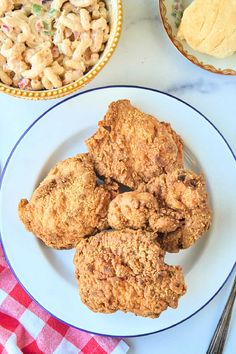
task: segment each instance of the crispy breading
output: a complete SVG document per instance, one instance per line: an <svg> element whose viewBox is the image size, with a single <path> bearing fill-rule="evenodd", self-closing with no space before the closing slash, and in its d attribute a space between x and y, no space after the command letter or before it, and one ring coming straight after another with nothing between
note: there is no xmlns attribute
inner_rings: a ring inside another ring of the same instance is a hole
<svg viewBox="0 0 236 354"><path fill-rule="evenodd" d="M136 315L155 318L159 316L168 307L177 308L179 297L185 294L186 288L182 272L181 267L177 266L171 266L164 263L164 257L165 253L154 239L154 234L146 231L126 229L121 231L105 231L89 238L82 239L77 245L76 252L74 259L75 269L75 274L78 281L79 289L81 298L84 304L90 308L94 312L111 313L121 310L125 312L132 312Z"/></svg>
<svg viewBox="0 0 236 354"><path fill-rule="evenodd" d="M164 249L169 252L177 252L181 249L187 248L194 244L208 229L210 226L212 218L212 213L208 203L208 198L205 181L203 174L198 175L191 171L182 169L178 169L171 173L161 175L161 176L152 179L146 184L139 185L139 191L152 193L157 199L163 208L171 210L174 213L183 213L183 218L181 219L182 225L173 232L159 234L158 240Z"/></svg>
<svg viewBox="0 0 236 354"><path fill-rule="evenodd" d="M47 246L59 249L65 249L75 247L79 239L82 237L93 234L108 227L107 216L108 206L113 197L117 194L118 187L116 183L106 183L98 186L92 162L88 154L80 154L76 156L60 162L50 171L48 175L34 192L30 200L24 199L20 201L18 209L20 218L27 230L32 232L44 242Z"/></svg>
<svg viewBox="0 0 236 354"><path fill-rule="evenodd" d="M172 171L177 168L183 167L183 144L179 135L177 135L168 123L160 122L154 117L144 113L132 106L129 100L125 99L111 103L105 116L103 121L99 121L99 128L95 134L86 141L90 154L95 164L96 169L100 175L111 178L135 190L141 182L147 182L153 177L158 176L165 172Z"/></svg>
<svg viewBox="0 0 236 354"><path fill-rule="evenodd" d="M117 195L110 203L108 211L108 223L113 229L120 230L125 228L140 229L145 229L151 231L160 232L164 233L174 231L183 224L181 221L185 214L181 212L174 212L168 208L162 208L159 204L157 199L151 193L145 192L131 191L133 192L128 192Z"/></svg>

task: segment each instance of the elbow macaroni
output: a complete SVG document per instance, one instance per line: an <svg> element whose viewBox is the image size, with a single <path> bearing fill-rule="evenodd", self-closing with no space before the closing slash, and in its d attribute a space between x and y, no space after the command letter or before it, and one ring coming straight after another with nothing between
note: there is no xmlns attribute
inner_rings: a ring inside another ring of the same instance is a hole
<svg viewBox="0 0 236 354"><path fill-rule="evenodd" d="M108 39L110 31L109 27L108 14L104 1L94 0L55 0L51 1L35 0L0 0L0 82L27 90L37 90L58 88L71 83L82 77L89 69L97 63Z"/></svg>

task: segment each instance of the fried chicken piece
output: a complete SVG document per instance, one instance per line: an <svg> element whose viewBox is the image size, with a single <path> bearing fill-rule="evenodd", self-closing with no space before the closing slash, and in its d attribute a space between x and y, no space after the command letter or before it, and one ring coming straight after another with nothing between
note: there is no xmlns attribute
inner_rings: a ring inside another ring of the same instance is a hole
<svg viewBox="0 0 236 354"><path fill-rule="evenodd" d="M165 250L169 252L177 252L181 249L187 248L194 244L209 228L211 223L212 215L211 211L208 205L208 196L206 190L205 180L202 174L198 175L191 171L179 169L171 173L165 174L152 179L146 184L139 185L139 191L152 193L157 199L163 208L171 210L173 214L178 213L175 215L185 215L182 218L182 225L173 232L167 233L159 234L158 241Z"/></svg>
<svg viewBox="0 0 236 354"><path fill-rule="evenodd" d="M48 175L34 192L29 202L25 199L21 200L18 207L19 215L27 230L32 232L48 246L58 249L66 249L75 247L81 237L93 234L108 227L107 216L108 207L110 202L117 193L118 187L116 183L105 183L102 185L98 185L96 179L96 175L94 171L93 164L88 154L80 154L76 156L60 162L50 171Z"/></svg>
<svg viewBox="0 0 236 354"><path fill-rule="evenodd" d="M203 208L197 208L193 210L191 216L191 212L186 213L186 220L184 226L176 229L176 231L168 233L163 233L159 234L158 241L163 249L169 252L179 252L180 249L184 249L188 248L194 244L209 228L211 223L211 213L209 207Z"/></svg>
<svg viewBox="0 0 236 354"><path fill-rule="evenodd" d="M120 230L125 228L138 229L145 229L151 231L160 232L164 233L174 231L181 226L184 216L184 212L174 212L168 208L162 208L160 207L157 199L151 193L145 192L131 191L133 192L128 192L117 195L110 203L108 211L108 223L113 229Z"/></svg>
<svg viewBox="0 0 236 354"><path fill-rule="evenodd" d="M141 182L148 182L151 178L183 166L183 144L181 138L176 134L168 123L160 122L152 116L144 113L132 106L129 100L119 100L110 104L103 121L99 121L99 128L95 134L86 141L90 154L95 164L95 168L100 175L111 178L135 190Z"/></svg>
<svg viewBox="0 0 236 354"><path fill-rule="evenodd" d="M75 269L75 274L78 282L81 299L85 305L95 312L112 313L121 310L125 312L132 312L136 315L155 318L159 316L169 306L173 308L177 308L179 297L185 294L186 288L182 272L181 267L177 266L171 266L164 263L164 259L165 253L154 239L154 234L146 231L126 229L119 231L104 231L94 236L80 241L77 246L74 259Z"/></svg>

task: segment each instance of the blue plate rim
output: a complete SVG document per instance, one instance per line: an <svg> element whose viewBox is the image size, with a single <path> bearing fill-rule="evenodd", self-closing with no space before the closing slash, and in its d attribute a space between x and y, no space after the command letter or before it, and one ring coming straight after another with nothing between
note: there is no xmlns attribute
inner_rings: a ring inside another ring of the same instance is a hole
<svg viewBox="0 0 236 354"><path fill-rule="evenodd" d="M89 89L75 94L63 99L50 107L36 119L29 126L20 137L15 144L10 153L5 164L0 177L0 192L1 192L4 176L8 166L13 154L17 147L26 135L36 123L40 120L49 112L58 106L64 103L69 100L89 92L100 90L116 88L132 88L150 91L162 94L178 101L189 107L199 114L202 118L206 120L220 136L230 151L232 155L235 162L236 162L236 157L231 147L223 135L217 127L204 115L197 109L193 106L181 99L175 96L157 89L152 88L143 86L133 85L108 85ZM236 260L233 265L228 275L225 280L219 288L207 302L202 306L194 312L182 320L172 325L156 331L134 335L113 335L89 331L71 324L58 317L52 313L39 303L27 289L26 289L17 276L9 260L5 249L3 243L1 233L0 234L0 242L2 246L3 252L7 262L11 270L19 283L32 300L36 302L38 305L55 318L64 324L65 324L79 330L97 335L110 337L117 338L127 338L140 337L154 334L162 332L172 328L186 321L195 315L208 305L224 286L236 267Z"/></svg>

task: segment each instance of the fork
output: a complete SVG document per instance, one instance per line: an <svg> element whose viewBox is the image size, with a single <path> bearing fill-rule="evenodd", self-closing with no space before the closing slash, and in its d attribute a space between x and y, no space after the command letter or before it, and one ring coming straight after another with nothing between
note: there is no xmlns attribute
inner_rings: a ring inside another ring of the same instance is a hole
<svg viewBox="0 0 236 354"><path fill-rule="evenodd" d="M222 354L223 352L225 341L226 339L229 326L233 307L236 294L236 278L235 276L233 285L231 291L224 309L221 316L214 333L207 351L206 354Z"/></svg>

